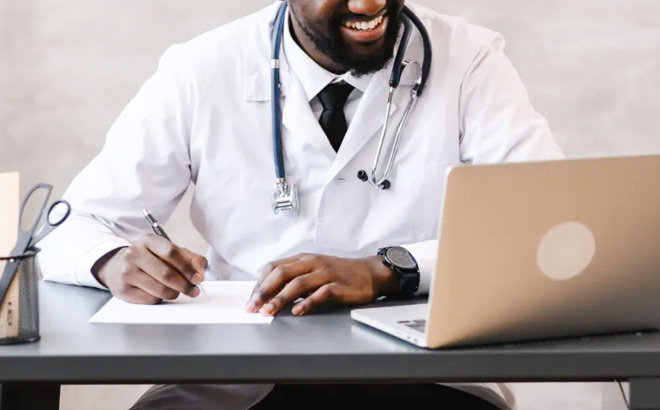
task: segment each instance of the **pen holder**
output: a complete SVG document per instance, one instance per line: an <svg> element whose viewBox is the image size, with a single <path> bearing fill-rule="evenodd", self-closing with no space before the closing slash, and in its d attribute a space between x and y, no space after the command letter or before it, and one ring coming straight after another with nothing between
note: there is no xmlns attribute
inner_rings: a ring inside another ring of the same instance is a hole
<svg viewBox="0 0 660 410"><path fill-rule="evenodd" d="M8 257L0 257L0 276L4 268L11 259L19 261L16 275L0 309L0 345L14 344L34 342L40 340L39 324L38 282L39 276L37 269L36 257L38 250L30 249L24 255Z"/></svg>

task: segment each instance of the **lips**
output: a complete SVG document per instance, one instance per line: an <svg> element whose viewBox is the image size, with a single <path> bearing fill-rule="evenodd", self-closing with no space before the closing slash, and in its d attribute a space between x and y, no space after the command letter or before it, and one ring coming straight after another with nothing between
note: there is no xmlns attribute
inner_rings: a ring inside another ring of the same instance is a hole
<svg viewBox="0 0 660 410"><path fill-rule="evenodd" d="M349 19L345 20L341 27L341 31L345 37L355 42L364 43L374 42L383 37L386 31L388 21L388 17L382 14L369 20L353 20Z"/></svg>

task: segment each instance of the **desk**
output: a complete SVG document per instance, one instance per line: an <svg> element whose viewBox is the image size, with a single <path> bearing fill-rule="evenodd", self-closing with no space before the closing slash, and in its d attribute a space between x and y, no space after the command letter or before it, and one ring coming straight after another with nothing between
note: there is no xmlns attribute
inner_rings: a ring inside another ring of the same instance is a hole
<svg viewBox="0 0 660 410"><path fill-rule="evenodd" d="M41 341L33 344L0 347L0 380L3 384L2 410L16 410L23 399L30 401L29 410L56 409L60 384L202 383L321 382L381 382L592 381L631 380L632 405L637 409L660 409L660 373L660 335L656 333L637 336L611 336L592 339L429 352L351 321L348 308L300 318L284 314L276 318L271 325L89 325L88 320L110 297L101 291L49 283L40 283Z"/></svg>

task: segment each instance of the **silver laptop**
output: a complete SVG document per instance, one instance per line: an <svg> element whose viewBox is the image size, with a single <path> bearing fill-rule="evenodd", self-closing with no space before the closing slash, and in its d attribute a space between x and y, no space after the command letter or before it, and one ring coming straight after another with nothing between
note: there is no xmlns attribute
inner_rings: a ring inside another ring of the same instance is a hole
<svg viewBox="0 0 660 410"><path fill-rule="evenodd" d="M404 306L356 309L350 315L356 320L419 346L433 348L589 335L655 328L660 327L660 155L649 156L456 167L447 173L444 201L441 217L438 255L428 303Z"/></svg>

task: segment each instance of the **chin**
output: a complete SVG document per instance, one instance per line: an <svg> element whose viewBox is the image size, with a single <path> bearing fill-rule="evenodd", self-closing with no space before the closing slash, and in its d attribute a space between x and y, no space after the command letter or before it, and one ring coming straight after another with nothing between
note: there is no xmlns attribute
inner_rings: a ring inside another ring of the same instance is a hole
<svg viewBox="0 0 660 410"><path fill-rule="evenodd" d="M350 48L350 55L355 59L359 60L380 59L384 58L384 55L387 51L382 41L378 41L377 43L373 43L361 45L353 45Z"/></svg>

